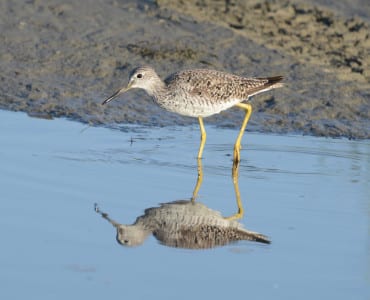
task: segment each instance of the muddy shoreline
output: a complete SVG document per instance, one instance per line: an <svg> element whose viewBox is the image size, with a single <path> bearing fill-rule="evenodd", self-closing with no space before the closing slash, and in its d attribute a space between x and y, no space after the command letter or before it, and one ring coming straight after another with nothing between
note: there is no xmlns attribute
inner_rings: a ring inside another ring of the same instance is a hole
<svg viewBox="0 0 370 300"><path fill-rule="evenodd" d="M212 68L249 76L266 76L282 74L286 77L286 88L253 98L254 113L248 129L266 132L298 133L322 136L357 138L370 138L370 29L368 12L364 9L362 15L354 16L365 3L358 0L353 10L340 10L336 7L304 4L298 1L232 1L177 1L175 6L173 1L86 1L77 4L72 1L9 1L0 3L1 40L0 49L1 64L0 109L26 111L29 115L44 118L65 117L94 125L108 125L114 123L135 123L158 126L190 124L196 121L168 113L155 106L143 92L133 92L105 108L100 105L101 101L116 88L127 81L128 72L137 65L145 63L154 66L162 78L176 70L194 67ZM208 119L207 123L230 127L239 126L243 114L238 109L233 109Z"/></svg>

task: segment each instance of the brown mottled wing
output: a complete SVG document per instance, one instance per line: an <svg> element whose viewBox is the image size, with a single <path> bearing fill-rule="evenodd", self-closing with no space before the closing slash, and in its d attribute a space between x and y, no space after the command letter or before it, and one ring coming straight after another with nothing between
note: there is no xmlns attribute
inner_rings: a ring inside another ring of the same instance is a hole
<svg viewBox="0 0 370 300"><path fill-rule="evenodd" d="M263 90L279 82L283 79L282 76L278 76L269 78L246 78L223 72L213 70L199 69L194 70L189 70L176 73L166 79L166 83L169 85L176 85L177 89L183 89L187 92L193 94L195 96L223 100L233 98L244 99L248 99L248 97L257 93L261 90Z"/></svg>
<svg viewBox="0 0 370 300"><path fill-rule="evenodd" d="M203 225L185 226L179 226L178 230L174 231L168 231L158 230L153 233L156 238L164 245L172 247L192 249L203 249L226 245L237 241L246 240L259 242L269 244L270 242L268 238L261 234L235 228L222 228L214 225L202 224Z"/></svg>

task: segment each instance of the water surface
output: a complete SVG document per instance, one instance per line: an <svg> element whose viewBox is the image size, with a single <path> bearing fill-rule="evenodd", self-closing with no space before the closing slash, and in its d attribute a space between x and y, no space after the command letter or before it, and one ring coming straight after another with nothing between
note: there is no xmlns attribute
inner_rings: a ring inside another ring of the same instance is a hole
<svg viewBox="0 0 370 300"><path fill-rule="evenodd" d="M197 175L195 158L199 141L198 127L152 128L122 125L121 130L89 127L81 124L60 119L51 121L29 118L25 114L0 111L1 132L0 136L1 192L0 232L2 239L0 262L1 296L5 299L59 299L74 298L95 299L121 297L132 299L157 298L166 299L212 298L293 299L368 299L370 292L370 245L369 241L370 141L353 141L302 136L283 136L246 133L240 166L239 187L245 210L244 218L240 221L249 229L266 235L273 241L269 246L247 241L207 250L189 250L165 247L151 237L140 247L126 248L115 242L115 229L93 210L95 202L113 218L121 223L131 224L146 208L165 202L191 198ZM231 148L238 131L207 126L208 139L203 158L204 180L199 193L199 201L227 216L236 212L235 196L231 177Z"/></svg>

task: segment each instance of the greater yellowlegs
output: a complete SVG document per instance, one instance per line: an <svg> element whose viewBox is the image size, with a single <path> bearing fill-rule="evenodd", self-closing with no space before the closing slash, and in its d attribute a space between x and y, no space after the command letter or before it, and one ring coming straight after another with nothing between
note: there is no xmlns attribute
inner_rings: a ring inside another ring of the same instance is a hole
<svg viewBox="0 0 370 300"><path fill-rule="evenodd" d="M109 218L108 214L101 211L96 204L95 211L112 224L116 228L117 232L116 238L119 243L125 246L136 246L141 245L150 234L153 234L162 244L173 247L196 249L201 249L224 245L234 242L244 240L254 241L269 244L270 240L265 235L245 229L242 224L234 220L230 220L226 219L218 212L209 208L202 203L183 200L160 204L160 207L154 207L146 209L144 215L138 217L134 223L130 225L121 224Z"/></svg>
<svg viewBox="0 0 370 300"><path fill-rule="evenodd" d="M130 75L128 85L119 89L111 96L105 100L102 104L106 104L121 94L131 89L136 88L144 89L154 100L157 104L166 110L177 113L184 116L197 117L199 122L201 134L201 141L198 153L198 158L201 158L206 140L206 133L203 122L203 118L219 113L234 106L239 107L247 111L234 146L234 161L240 161L240 156L241 140L249 119L252 112L252 106L248 103L244 103L252 96L272 89L281 87L283 77L279 76L262 78L248 78L214 70L202 69L195 69L182 71L172 74L163 81L157 74L154 69L148 66L142 66L133 70Z"/></svg>

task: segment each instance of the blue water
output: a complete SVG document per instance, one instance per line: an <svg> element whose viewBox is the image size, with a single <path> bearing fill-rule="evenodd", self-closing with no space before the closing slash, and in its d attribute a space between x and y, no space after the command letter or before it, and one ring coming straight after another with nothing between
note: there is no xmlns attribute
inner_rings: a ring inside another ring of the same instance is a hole
<svg viewBox="0 0 370 300"><path fill-rule="evenodd" d="M247 133L244 138L239 184L246 215L241 221L248 229L270 236L272 245L263 245L251 242L242 242L208 250L188 250L171 248L161 245L152 236L140 247L124 248L115 241L115 229L92 210L95 202L114 219L122 223L130 224L148 207L157 206L158 203L190 198L196 179L196 156L199 139L198 127L152 128L125 126L120 129L94 128L78 123L60 119L51 121L30 118L22 113L0 111L0 190L1 200L0 223L1 246L0 265L0 299L107 299L111 298L136 299L331 299L370 299L370 236L369 232L370 200L370 142L300 136L283 136ZM236 130L207 127L208 137L203 161L204 181L199 194L199 201L227 216L237 211L231 177L232 145L237 134Z"/></svg>

